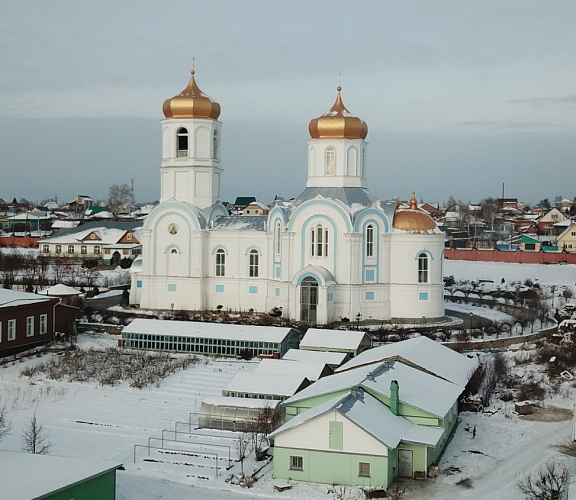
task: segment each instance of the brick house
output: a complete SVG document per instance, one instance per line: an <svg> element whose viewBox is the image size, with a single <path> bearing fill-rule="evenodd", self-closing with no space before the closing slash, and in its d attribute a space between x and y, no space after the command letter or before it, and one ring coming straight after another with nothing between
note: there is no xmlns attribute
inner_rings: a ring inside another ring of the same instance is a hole
<svg viewBox="0 0 576 500"><path fill-rule="evenodd" d="M74 333L74 325L77 308L60 304L60 298L42 296L35 294L4 289L0 289L0 357L11 355L42 345L54 339L56 332L69 336Z"/></svg>

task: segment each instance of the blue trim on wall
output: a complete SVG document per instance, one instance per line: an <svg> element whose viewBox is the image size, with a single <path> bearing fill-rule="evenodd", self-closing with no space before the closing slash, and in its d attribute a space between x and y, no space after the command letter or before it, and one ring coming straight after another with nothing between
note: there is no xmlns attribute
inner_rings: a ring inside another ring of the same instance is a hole
<svg viewBox="0 0 576 500"><path fill-rule="evenodd" d="M172 205L181 209L193 216L191 218L185 217L182 213L175 211L169 211L162 214L155 220L152 220L149 229L152 229L153 241L152 259L153 265L153 274L157 275L158 249L158 236L161 230L159 227L167 217L177 217L179 222L180 221L187 226L189 232L188 251L188 275L191 275L192 256L192 249L191 251L192 241L191 234L194 229L200 229L196 215L184 204L176 203L168 203L162 208L167 208ZM191 226L191 220L196 222L195 227Z"/></svg>
<svg viewBox="0 0 576 500"><path fill-rule="evenodd" d="M365 293L365 299L368 300L374 300L375 296L374 292L372 291Z"/></svg>
<svg viewBox="0 0 576 500"><path fill-rule="evenodd" d="M249 286L248 289L248 293L253 294L257 294L258 292L258 287L256 286Z"/></svg>
<svg viewBox="0 0 576 500"><path fill-rule="evenodd" d="M220 293L224 292L224 285L215 285L215 291L216 293Z"/></svg>
<svg viewBox="0 0 576 500"><path fill-rule="evenodd" d="M142 280L137 280L137 288L142 288Z"/></svg>
<svg viewBox="0 0 576 500"><path fill-rule="evenodd" d="M177 290L177 285L175 284L168 284L167 289L168 292L176 292Z"/></svg>
<svg viewBox="0 0 576 500"><path fill-rule="evenodd" d="M309 206L314 205L324 205L334 209L342 216L342 219L346 226L346 232L348 233L352 232L352 225L350 220L350 216L337 204L329 200L314 199L306 202L299 206L293 213L288 223L287 227L288 231L292 231L296 220L298 219L298 214Z"/></svg>
<svg viewBox="0 0 576 500"><path fill-rule="evenodd" d="M214 247L211 254L214 255L215 255L217 251L221 249L224 251L225 255L229 255L229 254L226 248L222 245L218 245Z"/></svg>
<svg viewBox="0 0 576 500"><path fill-rule="evenodd" d="M325 281L322 276L319 275L313 272L308 271L304 273L299 277L297 281L297 285L300 286L303 280L307 277L311 277L315 279L318 282L319 286L324 286L326 285Z"/></svg>
<svg viewBox="0 0 576 500"><path fill-rule="evenodd" d="M245 252L245 256L248 256L249 254L252 250L256 250L260 256L262 256L262 252L259 247L256 247L255 245L251 245L253 246L248 247Z"/></svg>
<svg viewBox="0 0 576 500"><path fill-rule="evenodd" d="M309 235L309 226L310 224L319 220L325 220L331 225L333 237L330 238L333 240L332 246L329 242L328 248L333 250L334 255L333 259L334 265L334 271L338 268L338 235L336 223L328 216L320 214L315 214L306 219L302 225L301 252L301 269L306 267L305 261L317 258L311 256L309 250L311 242L307 235ZM335 280L337 280L336 273L329 269ZM318 259L329 261L330 256L326 258L322 257L318 257Z"/></svg>
<svg viewBox="0 0 576 500"><path fill-rule="evenodd" d="M377 221L375 220L380 219L384 225L384 234L389 233L390 229L390 225L388 220L386 216L383 212L373 208L369 208L360 212L357 216L356 220L354 224L354 232L360 232L360 226L362 222L366 220L365 218L369 216L375 217L371 220Z"/></svg>
<svg viewBox="0 0 576 500"><path fill-rule="evenodd" d="M362 254L362 270L363 282L380 282L380 225L377 220L370 218L366 218L362 227L362 246L361 250ZM374 253L375 257L373 257L375 264L365 264L368 258L366 255L366 238L367 226L372 224L374 228ZM367 277L367 273L369 268L375 269L375 277L370 281Z"/></svg>
<svg viewBox="0 0 576 500"><path fill-rule="evenodd" d="M427 301L429 297L429 296L428 292L419 292L419 300L422 301Z"/></svg>
<svg viewBox="0 0 576 500"><path fill-rule="evenodd" d="M431 260L435 260L431 251L425 248L424 248L415 253L416 254L413 260L418 260L420 254L423 253L427 254L430 258Z"/></svg>

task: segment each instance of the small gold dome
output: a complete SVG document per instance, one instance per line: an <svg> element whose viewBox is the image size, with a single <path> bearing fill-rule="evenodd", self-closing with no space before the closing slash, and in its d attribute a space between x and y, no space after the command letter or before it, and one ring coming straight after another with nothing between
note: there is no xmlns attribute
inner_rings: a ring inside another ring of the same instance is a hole
<svg viewBox="0 0 576 500"><path fill-rule="evenodd" d="M309 124L309 132L312 139L338 138L355 139L365 139L368 132L367 124L359 118L352 115L343 104L341 96L341 87L337 86L338 93L335 103L329 111L320 117L311 120Z"/></svg>
<svg viewBox="0 0 576 500"><path fill-rule="evenodd" d="M415 194L413 193L409 208L398 205L395 212L392 223L393 227L399 229L411 232L426 232L430 230L436 229L437 225L432 217L418 208Z"/></svg>
<svg viewBox="0 0 576 500"><path fill-rule="evenodd" d="M217 120L221 111L220 104L213 100L202 92L197 85L194 76L196 71L192 70L189 84L182 92L171 98L164 101L163 108L163 112L166 118L200 118Z"/></svg>

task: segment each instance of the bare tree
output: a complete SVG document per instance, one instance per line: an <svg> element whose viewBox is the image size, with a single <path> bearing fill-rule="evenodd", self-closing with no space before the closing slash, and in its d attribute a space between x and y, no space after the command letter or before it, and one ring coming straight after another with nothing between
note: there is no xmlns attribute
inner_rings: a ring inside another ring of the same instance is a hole
<svg viewBox="0 0 576 500"><path fill-rule="evenodd" d="M250 443L249 437L246 433L242 433L239 438L236 444L236 448L238 453L238 459L241 465L241 474L244 475L244 462L246 455L247 449Z"/></svg>
<svg viewBox="0 0 576 500"><path fill-rule="evenodd" d="M252 420L249 425L249 431L251 435L253 448L258 455L268 443L266 436L280 426L280 416L274 407L266 407L261 409L258 413Z"/></svg>
<svg viewBox="0 0 576 500"><path fill-rule="evenodd" d="M108 208L116 217L122 209L130 208L130 206L134 204L134 200L132 188L127 184L123 184L119 185L112 185L109 187Z"/></svg>
<svg viewBox="0 0 576 500"><path fill-rule="evenodd" d="M517 487L525 496L526 500L559 500L563 498L568 486L570 475L568 467L559 460L550 459L538 468L536 468L517 479Z"/></svg>
<svg viewBox="0 0 576 500"><path fill-rule="evenodd" d="M42 425L37 422L36 413L34 414L25 430L21 433L23 440L23 451L34 454L47 454L52 445L48 440L49 434Z"/></svg>
<svg viewBox="0 0 576 500"><path fill-rule="evenodd" d="M5 436L9 435L12 427L11 422L8 418L5 403L0 409L0 442Z"/></svg>

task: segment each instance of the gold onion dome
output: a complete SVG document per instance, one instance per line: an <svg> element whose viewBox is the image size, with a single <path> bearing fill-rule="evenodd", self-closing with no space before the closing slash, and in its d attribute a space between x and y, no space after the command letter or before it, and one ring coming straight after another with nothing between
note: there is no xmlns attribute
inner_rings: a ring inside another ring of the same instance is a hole
<svg viewBox="0 0 576 500"><path fill-rule="evenodd" d="M213 100L202 92L197 85L194 76L196 71L192 70L189 84L182 92L171 98L164 101L163 108L163 112L166 118L200 118L217 120L221 111L220 104Z"/></svg>
<svg viewBox="0 0 576 500"><path fill-rule="evenodd" d="M392 224L394 228L412 232L421 232L436 229L437 225L433 218L428 214L418 208L414 192L410 201L410 208L405 207L398 204L394 215Z"/></svg>
<svg viewBox="0 0 576 500"><path fill-rule="evenodd" d="M309 124L309 132L312 139L322 139L329 138L338 139L342 138L351 139L365 139L368 132L368 126L364 121L357 117L352 115L343 104L341 96L341 87L337 86L338 93L335 103L329 111L320 117L312 119Z"/></svg>

